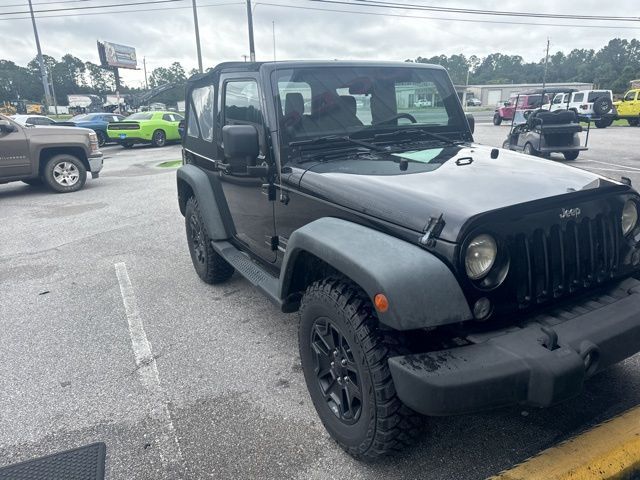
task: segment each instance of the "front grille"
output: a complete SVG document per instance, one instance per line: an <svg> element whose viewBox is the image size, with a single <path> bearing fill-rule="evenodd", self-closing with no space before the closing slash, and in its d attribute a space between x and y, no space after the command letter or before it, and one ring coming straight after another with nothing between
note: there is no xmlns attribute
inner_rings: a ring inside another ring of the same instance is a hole
<svg viewBox="0 0 640 480"><path fill-rule="evenodd" d="M138 130L140 129L140 125L136 123L113 123L108 125L108 130Z"/></svg>
<svg viewBox="0 0 640 480"><path fill-rule="evenodd" d="M617 215L600 214L593 218L584 218L580 220L564 222L545 229L536 229L530 234L518 234L511 241L512 266L515 277L515 286L517 302L520 308L524 308L605 282L615 276L620 264L620 255L621 227Z"/></svg>

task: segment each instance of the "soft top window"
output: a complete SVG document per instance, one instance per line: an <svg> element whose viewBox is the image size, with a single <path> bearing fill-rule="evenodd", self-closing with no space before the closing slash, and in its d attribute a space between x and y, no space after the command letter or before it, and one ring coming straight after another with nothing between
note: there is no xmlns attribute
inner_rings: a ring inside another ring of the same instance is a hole
<svg viewBox="0 0 640 480"><path fill-rule="evenodd" d="M593 102L597 99L603 97L610 98L610 95L608 91L593 91L588 93L588 102Z"/></svg>

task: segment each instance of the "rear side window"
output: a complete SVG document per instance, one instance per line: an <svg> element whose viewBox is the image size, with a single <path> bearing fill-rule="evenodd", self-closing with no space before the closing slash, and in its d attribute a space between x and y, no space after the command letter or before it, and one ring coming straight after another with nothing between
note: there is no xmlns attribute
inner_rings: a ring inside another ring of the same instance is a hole
<svg viewBox="0 0 640 480"><path fill-rule="evenodd" d="M262 124L262 115L260 103L258 95L258 87L256 82L252 80L246 81L231 81L226 84L225 93L225 124L253 124L257 125Z"/></svg>
<svg viewBox="0 0 640 480"><path fill-rule="evenodd" d="M584 93L576 93L573 98L573 102L582 102L584 98Z"/></svg>
<svg viewBox="0 0 640 480"><path fill-rule="evenodd" d="M631 91L627 93L624 98L625 101L631 101L635 100L636 94L636 92L635 91Z"/></svg>
<svg viewBox="0 0 640 480"><path fill-rule="evenodd" d="M174 116L170 114L164 114L163 116L163 120L171 122L175 121Z"/></svg>
<svg viewBox="0 0 640 480"><path fill-rule="evenodd" d="M191 105L188 122L187 134L192 137L197 137L201 136L203 140L209 141L213 141L214 123L214 87L212 85L194 89L191 95Z"/></svg>

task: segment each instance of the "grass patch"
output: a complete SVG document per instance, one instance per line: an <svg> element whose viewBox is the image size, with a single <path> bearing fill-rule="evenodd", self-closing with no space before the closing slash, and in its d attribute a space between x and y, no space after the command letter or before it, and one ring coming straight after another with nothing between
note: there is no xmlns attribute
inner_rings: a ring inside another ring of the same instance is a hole
<svg viewBox="0 0 640 480"><path fill-rule="evenodd" d="M156 166L163 168L177 168L181 166L182 164L182 160L174 160L172 161L166 161L159 164Z"/></svg>

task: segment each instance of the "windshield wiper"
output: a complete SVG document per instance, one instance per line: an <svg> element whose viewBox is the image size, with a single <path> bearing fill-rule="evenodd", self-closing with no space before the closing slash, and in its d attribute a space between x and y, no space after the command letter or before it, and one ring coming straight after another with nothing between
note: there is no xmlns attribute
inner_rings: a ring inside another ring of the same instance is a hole
<svg viewBox="0 0 640 480"><path fill-rule="evenodd" d="M428 137L435 140L438 140L447 144L454 145L461 143L459 140L453 140L443 135L442 135L421 129L402 129L391 132L385 133L379 133L374 136L374 140L381 140L390 139L398 137L408 136L409 135L419 137Z"/></svg>
<svg viewBox="0 0 640 480"><path fill-rule="evenodd" d="M388 151L388 148L368 142L352 138L348 136L329 135L307 140L294 141L289 143L290 148L291 147L309 145L315 145L337 141L342 141L367 148L370 150L381 151Z"/></svg>

